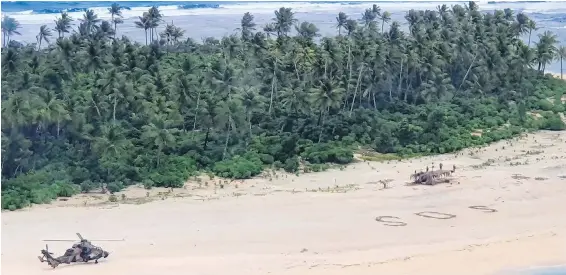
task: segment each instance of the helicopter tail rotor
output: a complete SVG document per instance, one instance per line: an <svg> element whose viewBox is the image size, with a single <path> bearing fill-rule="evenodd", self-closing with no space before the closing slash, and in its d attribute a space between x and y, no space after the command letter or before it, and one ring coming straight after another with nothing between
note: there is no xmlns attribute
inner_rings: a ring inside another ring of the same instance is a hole
<svg viewBox="0 0 566 275"><path fill-rule="evenodd" d="M53 253L51 252L49 252L48 246L46 243L45 250L49 255L53 255Z"/></svg>
<svg viewBox="0 0 566 275"><path fill-rule="evenodd" d="M43 256L38 256L38 259L42 262L43 262L47 261L50 266L54 268L58 266L60 263L60 261L59 261L52 256L53 253L49 252L47 243L45 249L42 249L41 252Z"/></svg>

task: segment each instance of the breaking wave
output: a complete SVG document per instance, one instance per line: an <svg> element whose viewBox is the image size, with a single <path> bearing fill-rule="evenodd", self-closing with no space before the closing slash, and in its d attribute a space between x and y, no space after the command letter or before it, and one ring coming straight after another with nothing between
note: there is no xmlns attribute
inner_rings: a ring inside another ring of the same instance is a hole
<svg viewBox="0 0 566 275"><path fill-rule="evenodd" d="M371 2L361 1L254 1L219 1L215 2L161 1L157 2L145 1L123 1L117 2L123 7L122 14L125 19L140 16L152 6L157 4L164 16L243 14L248 11L255 14L264 13L270 13L282 6L289 7L299 13L316 12L336 12L345 10L360 11L372 4L378 4L383 10L396 11L413 9L433 9L440 4L452 5L457 3L466 4L468 0L436 1L427 1L409 0L403 1L384 0ZM86 10L91 9L95 11L102 20L110 18L109 8L112 2L93 1L67 2L3 1L1 6L2 14L14 17L22 23L52 22L61 12L68 12L71 17L79 19ZM478 4L482 10L488 10L510 8L538 15L544 17L548 14L549 19L558 22L566 22L566 0L554 1L497 1L479 0Z"/></svg>

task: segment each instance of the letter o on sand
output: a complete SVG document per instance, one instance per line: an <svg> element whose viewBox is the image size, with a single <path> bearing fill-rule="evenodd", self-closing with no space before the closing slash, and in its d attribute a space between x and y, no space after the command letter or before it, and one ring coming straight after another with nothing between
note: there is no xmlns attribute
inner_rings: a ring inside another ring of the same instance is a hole
<svg viewBox="0 0 566 275"><path fill-rule="evenodd" d="M442 219L442 220L451 219L456 217L456 215L445 213L435 212L429 211L425 211L423 212L419 212L414 214L416 215L427 218Z"/></svg>
<svg viewBox="0 0 566 275"><path fill-rule="evenodd" d="M481 210L487 213L491 213L498 212L496 209L490 208L486 206L469 206L470 209Z"/></svg>
<svg viewBox="0 0 566 275"><path fill-rule="evenodd" d="M393 216L378 216L375 221L385 223L382 225L389 226L406 226L407 224L407 223L399 221L387 221L382 219L400 219L399 217Z"/></svg>

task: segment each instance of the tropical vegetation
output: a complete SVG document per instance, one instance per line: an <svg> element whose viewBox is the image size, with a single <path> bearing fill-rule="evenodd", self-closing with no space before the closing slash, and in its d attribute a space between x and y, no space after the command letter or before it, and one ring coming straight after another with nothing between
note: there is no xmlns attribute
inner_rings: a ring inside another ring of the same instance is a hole
<svg viewBox="0 0 566 275"><path fill-rule="evenodd" d="M119 4L110 7L111 21L102 20L90 9L77 21L64 12L56 19L54 33L44 26L40 28L36 44L24 45L8 39L18 34L18 21L5 17L1 25L6 45L2 50L2 208L14 210L35 203L46 203L59 196L69 196L105 185L112 192L137 183L146 186L181 187L186 180L201 171L229 178L248 178L258 175L266 167L294 172L314 170L308 166L330 163L344 164L352 162L357 150L374 151L399 157L450 152L511 137L524 131L540 129L561 130L565 128L560 116L565 107L560 98L566 91L566 83L545 75L546 66L561 56L556 35L546 31L531 42L531 34L537 25L525 15L506 9L483 14L473 1L466 5L440 6L435 10L407 11L408 32L376 5L366 10L360 21L340 12L336 18L336 37L321 37L315 24L297 21L291 8L279 8L270 24L259 28L250 12L243 15L238 32L222 38L207 38L201 44L184 37L184 31L171 23L163 27L163 15L155 6L133 23L145 34L145 43L136 43L125 37L115 37L123 21ZM72 23L78 21L78 26L72 31Z"/></svg>

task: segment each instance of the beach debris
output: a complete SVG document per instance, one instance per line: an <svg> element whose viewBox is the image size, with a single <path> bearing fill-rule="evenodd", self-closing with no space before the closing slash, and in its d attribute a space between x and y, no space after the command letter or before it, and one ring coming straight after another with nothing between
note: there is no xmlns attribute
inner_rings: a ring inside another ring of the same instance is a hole
<svg viewBox="0 0 566 275"><path fill-rule="evenodd" d="M453 170L443 170L442 168L443 166L441 162L440 166L441 170L434 170L434 166L432 166L432 170L429 170L429 167L427 166L426 172L421 171L419 172L416 171L410 176L413 180L412 184L418 184L433 185L442 182L450 182L449 176L450 176L454 173L456 169L456 165L453 165Z"/></svg>

